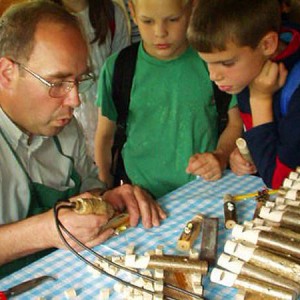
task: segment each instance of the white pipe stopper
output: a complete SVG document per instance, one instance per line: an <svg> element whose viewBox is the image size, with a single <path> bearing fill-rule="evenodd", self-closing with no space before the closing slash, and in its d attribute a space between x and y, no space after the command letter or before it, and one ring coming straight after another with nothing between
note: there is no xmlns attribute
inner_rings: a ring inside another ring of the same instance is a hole
<svg viewBox="0 0 300 300"><path fill-rule="evenodd" d="M293 184L294 181L288 178L285 178L283 182L283 186L288 188L292 188Z"/></svg>
<svg viewBox="0 0 300 300"><path fill-rule="evenodd" d="M299 180L300 176L300 174L296 172L292 171L292 173L291 171L288 177L289 179L294 180Z"/></svg>
<svg viewBox="0 0 300 300"><path fill-rule="evenodd" d="M243 266L246 263L233 256L230 256L224 253L222 253L219 258L218 260L218 264L221 268L222 267L227 270L236 274L240 274Z"/></svg>
<svg viewBox="0 0 300 300"><path fill-rule="evenodd" d="M296 189L294 190L299 190L300 188L300 181L296 181L286 178L283 182L283 186L289 188Z"/></svg>
<svg viewBox="0 0 300 300"><path fill-rule="evenodd" d="M232 230L232 236L236 238L238 238L243 235L246 229L245 228L243 225L235 224L235 225Z"/></svg>
<svg viewBox="0 0 300 300"><path fill-rule="evenodd" d="M296 190L300 190L300 181L298 180L299 181L294 181L293 184L293 189Z"/></svg>
<svg viewBox="0 0 300 300"><path fill-rule="evenodd" d="M210 278L212 282L220 284L228 287L232 287L237 278L237 275L223 270L217 268L213 268Z"/></svg>
<svg viewBox="0 0 300 300"><path fill-rule="evenodd" d="M284 211L272 210L271 209L266 207L262 207L260 211L259 216L264 219L274 222L280 222L282 218Z"/></svg>
<svg viewBox="0 0 300 300"><path fill-rule="evenodd" d="M232 232L232 236L237 239L249 242L255 244L257 243L260 231L258 230L245 229L245 227L241 225L236 224L233 229Z"/></svg>
<svg viewBox="0 0 300 300"><path fill-rule="evenodd" d="M229 240L225 242L224 250L227 254L232 255L244 261L248 262L252 257L255 250L255 247L247 246L245 246L239 243Z"/></svg>
<svg viewBox="0 0 300 300"><path fill-rule="evenodd" d="M287 199L296 200L297 198L298 190L294 189L291 189L287 191L285 197Z"/></svg>

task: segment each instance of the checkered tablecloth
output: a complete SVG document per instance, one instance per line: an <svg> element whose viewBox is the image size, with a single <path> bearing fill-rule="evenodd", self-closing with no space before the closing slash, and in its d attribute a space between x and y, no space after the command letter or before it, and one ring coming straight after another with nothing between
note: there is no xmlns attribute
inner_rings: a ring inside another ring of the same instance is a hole
<svg viewBox="0 0 300 300"><path fill-rule="evenodd" d="M134 243L136 254L143 254L148 250L154 249L159 245L163 245L165 254L181 254L176 249L176 242L182 231L185 224L198 213L204 214L208 217L219 217L218 254L222 252L225 241L231 237L231 230L224 230L223 201L223 196L228 193L233 195L238 194L254 192L265 187L261 179L253 176L238 177L228 171L221 180L208 183L201 179L197 179L158 200L164 209L168 213L168 217L159 228L145 229L140 225L136 228L131 228L94 249L102 255L124 255L126 248L130 243ZM14 299L34 299L38 296L48 300L53 299L67 299L63 292L73 287L77 293L76 299L98 299L102 287L112 288L110 299L122 300L121 295L113 291L115 281L101 274L93 276L85 263L81 261L73 254L65 250L58 250L0 281L0 290L4 290L23 281L42 275L51 275L56 277L57 281L46 282L28 292L27 292ZM204 298L212 300L224 299L233 300L236 290L211 283L207 275L204 281ZM254 198L238 202L237 209L239 222L252 219L255 205ZM121 277L127 280L131 280L131 275L121 272ZM200 239L194 245L195 249L200 249Z"/></svg>

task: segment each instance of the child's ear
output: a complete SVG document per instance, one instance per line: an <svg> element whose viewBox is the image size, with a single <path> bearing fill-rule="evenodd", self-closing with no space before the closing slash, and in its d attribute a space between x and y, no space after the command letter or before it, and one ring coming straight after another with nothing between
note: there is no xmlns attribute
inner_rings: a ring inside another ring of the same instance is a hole
<svg viewBox="0 0 300 300"><path fill-rule="evenodd" d="M268 57L269 57L275 54L278 48L279 38L278 33L274 31L268 33L261 39L260 44L261 50L262 50L264 55Z"/></svg>
<svg viewBox="0 0 300 300"><path fill-rule="evenodd" d="M135 7L133 3L131 3L133 2L129 0L128 2L128 6L130 13L132 19L137 26L136 18Z"/></svg>
<svg viewBox="0 0 300 300"><path fill-rule="evenodd" d="M9 88L13 80L14 76L14 72L16 65L10 60L4 57L1 57L0 60L0 88L5 89L5 88Z"/></svg>

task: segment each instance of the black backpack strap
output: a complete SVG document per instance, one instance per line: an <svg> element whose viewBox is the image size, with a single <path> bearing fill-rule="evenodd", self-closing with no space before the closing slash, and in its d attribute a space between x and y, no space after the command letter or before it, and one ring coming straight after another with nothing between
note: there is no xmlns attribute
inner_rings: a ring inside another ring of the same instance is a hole
<svg viewBox="0 0 300 300"><path fill-rule="evenodd" d="M135 43L121 50L117 58L115 63L113 76L112 87L112 95L115 106L118 114L117 123L122 125L122 126L126 127L126 123L128 112L132 84L135 71L136 61L139 43Z"/></svg>
<svg viewBox="0 0 300 300"><path fill-rule="evenodd" d="M217 110L218 114L218 130L219 136L221 135L223 131L226 127L228 122L228 111L229 105L231 101L232 95L229 94L220 90L214 82L211 83L213 83L214 97Z"/></svg>
<svg viewBox="0 0 300 300"><path fill-rule="evenodd" d="M117 127L114 139L114 143L112 149L112 165L111 172L115 179L115 186L119 185L121 180L128 183L130 180L126 174L121 152L123 146L126 141L126 125L128 114L132 84L135 71L139 43L135 43L121 50L115 62L115 63L112 81L112 97L118 114L117 121Z"/></svg>

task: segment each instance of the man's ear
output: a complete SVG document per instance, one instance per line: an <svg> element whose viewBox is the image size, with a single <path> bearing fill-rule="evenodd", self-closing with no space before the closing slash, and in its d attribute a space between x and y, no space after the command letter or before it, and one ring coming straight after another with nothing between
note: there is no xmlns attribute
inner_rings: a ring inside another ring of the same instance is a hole
<svg viewBox="0 0 300 300"><path fill-rule="evenodd" d="M272 31L268 33L261 39L260 44L261 49L266 57L270 57L274 55L277 52L279 44L279 37L277 32L273 31Z"/></svg>
<svg viewBox="0 0 300 300"><path fill-rule="evenodd" d="M0 87L4 89L9 87L11 84L13 80L15 74L15 70L16 66L13 62L5 57L1 57L0 60Z"/></svg>
<svg viewBox="0 0 300 300"><path fill-rule="evenodd" d="M137 26L136 16L134 3L133 5L132 1L129 0L128 2L128 6L130 13L132 19Z"/></svg>

